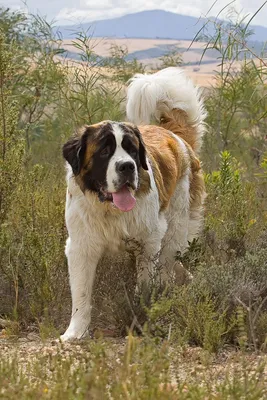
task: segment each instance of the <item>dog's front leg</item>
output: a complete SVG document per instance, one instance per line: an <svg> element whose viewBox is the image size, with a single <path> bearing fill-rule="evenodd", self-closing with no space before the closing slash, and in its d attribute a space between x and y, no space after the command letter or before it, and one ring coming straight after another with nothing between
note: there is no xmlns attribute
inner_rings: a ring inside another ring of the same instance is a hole
<svg viewBox="0 0 267 400"><path fill-rule="evenodd" d="M137 257L137 263L138 283L137 292L141 286L149 286L154 281L156 269L161 248L161 243L167 228L167 223L165 217L161 216L158 221L157 225L154 231L147 235L143 242L141 253Z"/></svg>
<svg viewBox="0 0 267 400"><path fill-rule="evenodd" d="M155 266L157 263L160 247L160 242L152 244L150 243L146 243L142 250L141 254L137 255L137 280L138 278L137 284L138 286L137 291L143 286L149 286L153 281L155 270Z"/></svg>
<svg viewBox="0 0 267 400"><path fill-rule="evenodd" d="M87 335L91 317L91 300L94 278L97 265L103 250L100 246L89 246L83 247L81 243L75 242L68 238L66 246L66 254L68 261L70 283L72 299L72 314L69 326L66 332L61 336L61 340L64 341L75 339L79 339Z"/></svg>

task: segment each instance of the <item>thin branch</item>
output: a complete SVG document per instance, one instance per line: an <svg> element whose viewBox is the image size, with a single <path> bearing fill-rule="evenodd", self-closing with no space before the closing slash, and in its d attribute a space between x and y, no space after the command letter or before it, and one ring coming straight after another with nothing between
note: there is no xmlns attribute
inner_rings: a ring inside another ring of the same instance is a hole
<svg viewBox="0 0 267 400"><path fill-rule="evenodd" d="M4 98L4 93L3 88L4 82L3 75L3 71L1 71L0 78L0 88L1 104L2 120L3 138L2 158L3 162L5 161L6 147L6 142L7 132L5 115Z"/></svg>

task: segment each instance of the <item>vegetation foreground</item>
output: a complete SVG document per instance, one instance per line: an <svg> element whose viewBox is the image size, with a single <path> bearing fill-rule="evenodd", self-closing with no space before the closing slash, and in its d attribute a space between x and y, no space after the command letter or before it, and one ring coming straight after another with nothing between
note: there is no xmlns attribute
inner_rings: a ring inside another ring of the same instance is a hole
<svg viewBox="0 0 267 400"><path fill-rule="evenodd" d="M80 54L78 63L66 59L59 39L47 22L35 16L26 16L0 8L0 312L0 398L11 399L261 399L267 398L266 372L267 296L267 124L266 49L258 57L248 48L249 26L241 21L234 21L225 26L215 24L215 37L205 37L205 30L199 33L209 48L216 48L220 68L213 86L205 90L205 105L208 111L208 128L201 155L208 193L203 234L199 240L191 243L185 255L177 254L177 258L195 277L188 285L177 286L171 283L165 290L153 286L145 298L136 298L134 260L126 254L119 257L109 254L101 261L94 292L92 338L73 344L62 344L55 341L67 325L70 313L70 297L64 248L66 236L64 221L65 191L64 165L61 153L62 144L78 126L105 120L124 120L125 83L134 73L143 71L144 67L135 60L127 62L127 50L113 46L109 59L100 59L95 54L86 33L77 33L73 43ZM184 64L179 54L170 53L162 58L162 67Z"/></svg>
<svg viewBox="0 0 267 400"><path fill-rule="evenodd" d="M84 341L76 343L60 345L54 342L41 343L32 338L28 341L0 343L1 354L5 354L0 363L0 377L1 387L0 398L11 399L69 399L169 399L265 399L267 394L267 372L265 355L238 353L225 350L218 356L214 356L200 348L191 348L187 346L176 348L166 343L160 344L148 339L133 338L130 334L126 340L112 340Z"/></svg>

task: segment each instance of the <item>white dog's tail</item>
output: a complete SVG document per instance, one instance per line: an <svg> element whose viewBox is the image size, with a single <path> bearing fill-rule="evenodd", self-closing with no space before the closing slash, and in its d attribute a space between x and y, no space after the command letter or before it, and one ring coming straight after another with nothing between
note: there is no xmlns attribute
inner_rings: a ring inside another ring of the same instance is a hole
<svg viewBox="0 0 267 400"><path fill-rule="evenodd" d="M201 137L204 131L204 121L206 114L201 97L200 91L184 73L180 68L170 67L153 74L136 74L130 81L127 96L127 119L137 125L150 123L151 118L155 118L159 122L161 126L171 131L180 136L190 144L194 150L199 150L201 143Z"/></svg>

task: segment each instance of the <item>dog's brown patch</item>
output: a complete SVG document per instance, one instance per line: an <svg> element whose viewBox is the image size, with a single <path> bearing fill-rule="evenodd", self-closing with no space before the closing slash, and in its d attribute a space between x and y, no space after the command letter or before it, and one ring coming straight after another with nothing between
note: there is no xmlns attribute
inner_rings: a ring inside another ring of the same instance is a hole
<svg viewBox="0 0 267 400"><path fill-rule="evenodd" d="M206 196L205 189L204 177L202 172L200 163L198 159L196 157L191 148L189 151L191 168L190 181L190 218L193 219L194 217L194 211L199 209L202 205L205 197Z"/></svg>
<svg viewBox="0 0 267 400"><path fill-rule="evenodd" d="M85 156L84 157L83 166L81 171L81 175L83 175L91 169L92 165L92 158L97 148L97 144L96 142L92 142L88 140L88 142L86 146Z"/></svg>
<svg viewBox="0 0 267 400"><path fill-rule="evenodd" d="M149 159L151 160L153 172L159 195L161 210L166 209L174 193L178 181L185 171L188 166L188 158L185 153L184 150L177 140L172 135L172 134L162 127L152 126L144 126L139 128L145 143Z"/></svg>
<svg viewBox="0 0 267 400"><path fill-rule="evenodd" d="M142 167L140 170L139 180L140 178L140 185L137 192L136 193L136 197L140 197L149 193L151 186L150 177L148 171L145 171Z"/></svg>
<svg viewBox="0 0 267 400"><path fill-rule="evenodd" d="M194 151L198 146L198 141L199 139L196 131L196 127L188 123L188 117L185 111L178 109L174 109L170 112L164 112L161 117L160 126L172 132L181 138L191 146Z"/></svg>
<svg viewBox="0 0 267 400"><path fill-rule="evenodd" d="M90 125L90 126L87 125L80 129L78 133L79 137L80 136L86 135L86 149L84 157L83 162L82 168L80 173L81 177L87 172L89 171L92 166L92 158L97 148L98 136L101 130L103 123L99 123L99 124Z"/></svg>

